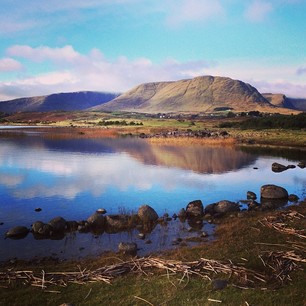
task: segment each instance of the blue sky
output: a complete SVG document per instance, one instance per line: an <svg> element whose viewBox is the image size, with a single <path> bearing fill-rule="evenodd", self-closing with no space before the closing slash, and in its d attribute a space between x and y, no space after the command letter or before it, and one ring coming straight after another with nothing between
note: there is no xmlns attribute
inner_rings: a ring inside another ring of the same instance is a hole
<svg viewBox="0 0 306 306"><path fill-rule="evenodd" d="M0 15L0 100L62 92L89 90L117 92L123 92L141 83L155 81L169 81L195 77L201 75L220 75L242 80L251 84L263 92L283 93L291 97L306 97L306 0L300 0L85 0L51 0L47 1L35 0L1 0Z"/></svg>

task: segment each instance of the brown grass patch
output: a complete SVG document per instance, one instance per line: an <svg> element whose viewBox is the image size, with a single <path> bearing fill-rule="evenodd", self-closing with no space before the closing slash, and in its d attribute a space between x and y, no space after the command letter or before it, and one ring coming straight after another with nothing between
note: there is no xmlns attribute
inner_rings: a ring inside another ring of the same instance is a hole
<svg viewBox="0 0 306 306"><path fill-rule="evenodd" d="M160 138L156 138L152 137L154 138L149 138L145 140L147 141L154 144L169 145L186 145L190 144L205 145L235 145L237 141L233 138L203 138L183 137L174 137Z"/></svg>

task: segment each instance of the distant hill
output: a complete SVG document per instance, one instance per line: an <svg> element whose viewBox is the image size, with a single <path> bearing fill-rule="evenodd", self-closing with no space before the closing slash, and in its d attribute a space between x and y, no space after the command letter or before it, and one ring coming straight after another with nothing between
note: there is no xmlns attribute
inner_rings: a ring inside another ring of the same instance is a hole
<svg viewBox="0 0 306 306"><path fill-rule="evenodd" d="M99 92L84 91L79 92L53 94L45 96L38 96L34 97L22 98L6 101L0 102L0 111L8 113L23 112L31 112L60 111L67 111L82 110L98 105L108 102L117 97L120 94Z"/></svg>
<svg viewBox="0 0 306 306"><path fill-rule="evenodd" d="M217 109L232 109L238 111L260 110L261 111L276 108L270 102L257 91L257 89L248 84L241 81L224 77L203 76L192 79L169 82L164 82L146 83L138 86L121 95L110 102L99 106L93 107L92 110L109 111L131 111L148 113L193 112L202 112L213 111Z"/></svg>
<svg viewBox="0 0 306 306"><path fill-rule="evenodd" d="M279 107L282 107L294 110L306 111L306 99L292 98L286 97L285 95L281 94L263 93L262 95L272 104Z"/></svg>

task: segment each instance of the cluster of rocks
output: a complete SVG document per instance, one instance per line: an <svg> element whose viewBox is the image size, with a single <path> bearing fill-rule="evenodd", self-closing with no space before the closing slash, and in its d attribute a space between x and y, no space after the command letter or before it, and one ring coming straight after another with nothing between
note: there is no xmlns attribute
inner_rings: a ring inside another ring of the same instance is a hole
<svg viewBox="0 0 306 306"><path fill-rule="evenodd" d="M141 138L178 138L182 137L197 138L225 138L229 137L229 133L226 131L211 131L206 129L204 130L200 130L194 131L190 129L187 129L186 131L175 129L177 130L171 131L167 131L158 133L150 134L141 133L139 136Z"/></svg>
<svg viewBox="0 0 306 306"><path fill-rule="evenodd" d="M282 164L275 162L272 165L272 171L277 173L282 172L289 169L293 169L297 167L294 165L288 165L286 166ZM306 161L300 161L297 166L302 169L304 169L306 166Z"/></svg>
<svg viewBox="0 0 306 306"><path fill-rule="evenodd" d="M165 224L173 219L179 218L183 223L187 220L192 229L199 231L201 238L207 236L207 232L200 232L206 219L208 221L229 214L238 214L241 210L240 204L226 200L207 205L205 209L201 200L196 200L189 203L176 214L171 217L165 213L161 218L151 206L144 205L139 208L137 214L124 214L106 215L105 209L98 210L85 220L81 221L68 221L61 217L54 218L47 223L40 221L34 222L30 228L23 226L17 226L9 230L6 234L6 238L19 239L24 238L30 231L36 239L62 239L67 232L78 231L82 233L91 232L95 234L110 233L116 233L136 228L139 230L138 239L145 239L146 234L150 233L158 223ZM251 191L247 191L247 200L244 201L248 206L248 210L260 210L273 209L281 206L287 204L288 200L293 201L298 201L297 196L288 194L287 190L279 186L273 185L263 185L260 191L260 203L256 202L257 195ZM120 252L131 254L136 254L137 250L137 244L121 242L118 247Z"/></svg>

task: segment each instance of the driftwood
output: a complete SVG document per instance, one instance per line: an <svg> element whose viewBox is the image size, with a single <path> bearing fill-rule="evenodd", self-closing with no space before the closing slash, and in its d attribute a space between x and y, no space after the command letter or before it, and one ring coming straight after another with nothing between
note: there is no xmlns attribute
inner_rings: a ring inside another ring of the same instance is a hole
<svg viewBox="0 0 306 306"><path fill-rule="evenodd" d="M8 286L17 281L21 281L25 284L44 289L52 285L61 286L66 286L70 283L84 284L90 282L102 282L110 284L111 280L118 276L122 275L129 272L147 274L149 270L156 269L166 271L167 275L172 274L183 274L181 281L192 276L196 276L209 279L211 274L217 274L221 273L236 277L247 286L259 281L263 283L267 282L265 276L252 270L246 268L242 266L235 265L231 262L223 262L201 258L199 261L186 262L170 260L165 260L158 258L144 257L124 262L102 267L93 271L79 268L79 270L74 272L45 272L43 269L41 272L27 271L17 271L10 269L4 272L0 272L0 285L4 285Z"/></svg>

